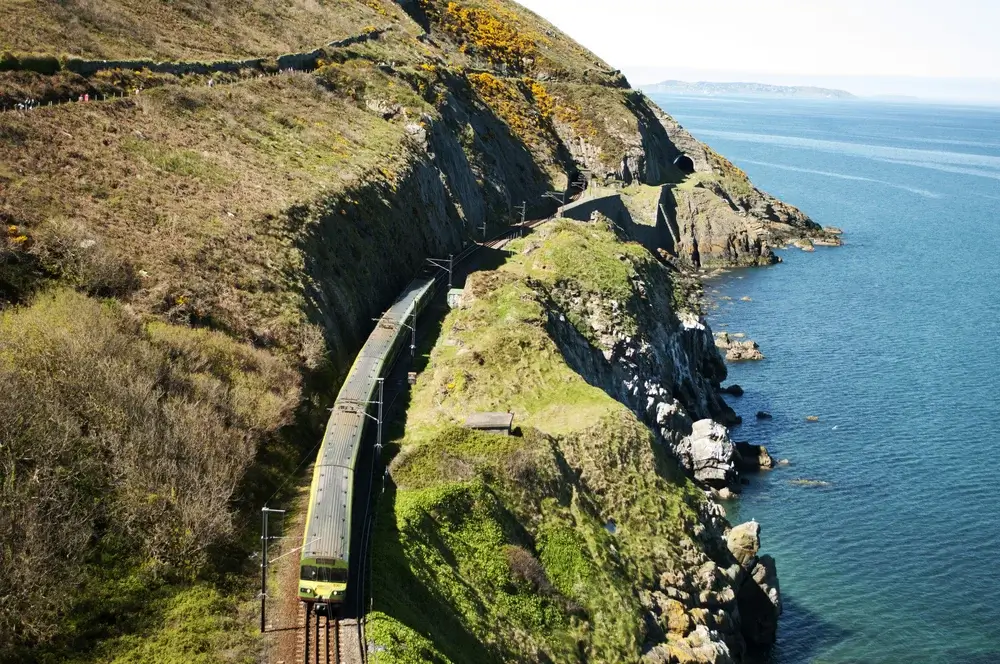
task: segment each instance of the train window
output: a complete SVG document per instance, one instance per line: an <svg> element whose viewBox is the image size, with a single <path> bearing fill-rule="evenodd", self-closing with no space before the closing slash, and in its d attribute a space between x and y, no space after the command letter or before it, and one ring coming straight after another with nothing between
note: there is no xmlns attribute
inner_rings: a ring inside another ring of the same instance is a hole
<svg viewBox="0 0 1000 664"><path fill-rule="evenodd" d="M300 572L300 579L303 580L333 583L347 583L347 569L341 568L323 567L319 566L303 565Z"/></svg>

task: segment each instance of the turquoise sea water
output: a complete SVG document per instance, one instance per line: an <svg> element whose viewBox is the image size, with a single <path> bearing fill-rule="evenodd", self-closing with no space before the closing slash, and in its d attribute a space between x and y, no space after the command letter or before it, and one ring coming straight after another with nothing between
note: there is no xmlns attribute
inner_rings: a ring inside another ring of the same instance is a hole
<svg viewBox="0 0 1000 664"><path fill-rule="evenodd" d="M853 103L659 97L656 101L696 135L746 170L757 185L804 210L818 222L844 228L844 248L780 252L786 263L770 268L733 272L714 283L720 307L709 316L714 330L744 331L761 345L766 361L730 367L730 379L746 388L746 396L729 401L746 422L733 436L766 445L776 458L788 458L792 465L756 477L729 514L734 522L753 518L762 523L763 550L776 556L785 609L771 662L1000 663L1000 523L998 469L1000 446L1000 109ZM825 487L794 485L795 478L829 482ZM773 421L755 421L757 410L772 412Z"/></svg>

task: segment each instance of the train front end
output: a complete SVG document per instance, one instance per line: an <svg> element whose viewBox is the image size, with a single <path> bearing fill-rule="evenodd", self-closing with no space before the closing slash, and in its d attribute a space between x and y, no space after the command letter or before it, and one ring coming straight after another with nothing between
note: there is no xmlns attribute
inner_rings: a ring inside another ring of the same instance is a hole
<svg viewBox="0 0 1000 664"><path fill-rule="evenodd" d="M303 558L300 565L299 596L302 601L313 603L329 604L335 607L343 603L346 599L348 572L346 561L319 559L311 559Z"/></svg>

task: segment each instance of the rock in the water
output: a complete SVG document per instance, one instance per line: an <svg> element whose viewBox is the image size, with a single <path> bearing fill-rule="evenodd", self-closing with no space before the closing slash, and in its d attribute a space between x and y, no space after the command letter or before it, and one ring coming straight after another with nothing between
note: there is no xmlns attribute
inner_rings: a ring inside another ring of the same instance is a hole
<svg viewBox="0 0 1000 664"><path fill-rule="evenodd" d="M790 461L787 459L782 459L777 462L778 467L779 466L786 466L790 465Z"/></svg>
<svg viewBox="0 0 1000 664"><path fill-rule="evenodd" d="M736 455L735 450L726 427L710 419L703 419L692 424L692 434L682 439L674 450L681 461L692 473L696 481L715 488L730 487L737 485Z"/></svg>
<svg viewBox="0 0 1000 664"><path fill-rule="evenodd" d="M819 422L820 418L817 416L810 415L805 418L807 422Z"/></svg>
<svg viewBox="0 0 1000 664"><path fill-rule="evenodd" d="M756 414L756 418L760 420L768 419L772 419L772 415L769 413L765 411L758 411Z"/></svg>
<svg viewBox="0 0 1000 664"><path fill-rule="evenodd" d="M779 616L782 612L782 606L780 592L779 582L776 570L776 565L773 557L769 555L764 555L760 557L751 574L754 581L758 584L768 597L777 610Z"/></svg>
<svg viewBox="0 0 1000 664"><path fill-rule="evenodd" d="M755 520L733 527L726 536L727 547L737 561L746 568L751 569L756 562L756 555L760 546L760 526Z"/></svg>
<svg viewBox="0 0 1000 664"><path fill-rule="evenodd" d="M726 359L731 362L760 360L765 359L757 343L751 340L744 341L730 341L726 349Z"/></svg>
<svg viewBox="0 0 1000 664"><path fill-rule="evenodd" d="M804 251L810 252L815 251L815 249L812 241L804 238L794 241L794 246Z"/></svg>
<svg viewBox="0 0 1000 664"><path fill-rule="evenodd" d="M730 346L732 342L730 334L725 331L714 334L715 339L715 343L716 347L723 350L727 350Z"/></svg>
<svg viewBox="0 0 1000 664"><path fill-rule="evenodd" d="M802 479L797 479L791 480L792 484L801 486L818 487L826 487L830 486L830 483L825 481L812 479L800 478Z"/></svg>
<svg viewBox="0 0 1000 664"><path fill-rule="evenodd" d="M741 586L737 595L737 601L741 618L741 630L746 641L757 646L771 646L775 641L778 617L780 613L780 598L777 593L777 581L774 577L775 586L769 586L766 591L756 580L752 574ZM779 607L768 592L773 589ZM766 577L767 569L761 574ZM773 559L770 564L773 570Z"/></svg>
<svg viewBox="0 0 1000 664"><path fill-rule="evenodd" d="M747 442L740 441L733 443L736 449L738 466L740 470L751 470L770 469L775 466L775 462L764 446L758 445L753 445Z"/></svg>
<svg viewBox="0 0 1000 664"><path fill-rule="evenodd" d="M739 397L744 394L744 390L739 384L733 384L728 386L721 389L721 392L734 396Z"/></svg>

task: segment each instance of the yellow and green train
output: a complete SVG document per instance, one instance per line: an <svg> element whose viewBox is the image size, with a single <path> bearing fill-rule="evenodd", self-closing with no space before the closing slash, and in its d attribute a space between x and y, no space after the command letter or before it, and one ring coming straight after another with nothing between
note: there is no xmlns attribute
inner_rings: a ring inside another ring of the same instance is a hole
<svg viewBox="0 0 1000 664"><path fill-rule="evenodd" d="M367 411L375 400L378 380L392 364L404 340L409 337L417 315L432 296L437 277L423 276L413 280L383 316L361 350L345 380L329 419L314 469L300 563L299 598L309 604L321 604L337 611L346 599L350 566L352 507L355 467L362 442Z"/></svg>

